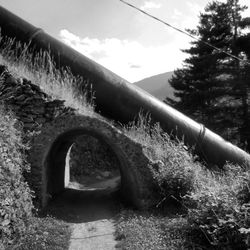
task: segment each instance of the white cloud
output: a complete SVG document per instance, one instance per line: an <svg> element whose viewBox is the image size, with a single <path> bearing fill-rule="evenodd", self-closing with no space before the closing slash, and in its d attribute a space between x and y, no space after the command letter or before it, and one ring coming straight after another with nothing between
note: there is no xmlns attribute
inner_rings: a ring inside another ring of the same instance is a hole
<svg viewBox="0 0 250 250"><path fill-rule="evenodd" d="M152 1L145 1L143 5L140 7L142 10L153 9L157 9L161 8L162 5L160 3L156 3Z"/></svg>
<svg viewBox="0 0 250 250"><path fill-rule="evenodd" d="M191 29L196 28L199 22L199 16L201 12L205 12L204 11L205 6L200 3L192 2L188 2L190 1L186 2L188 9L189 13L190 13L185 19L182 23L182 27L189 28Z"/></svg>
<svg viewBox="0 0 250 250"><path fill-rule="evenodd" d="M203 4L191 1L187 1L186 3L189 9L189 11L190 11L195 14L197 15L202 11L204 11L204 7L205 7Z"/></svg>
<svg viewBox="0 0 250 250"><path fill-rule="evenodd" d="M183 17L183 13L179 11L179 10L175 8L173 12L173 18L177 18L175 19L182 17Z"/></svg>
<svg viewBox="0 0 250 250"><path fill-rule="evenodd" d="M184 54L180 52L179 48L185 47L186 43L185 39L180 39L176 40L171 44L155 47L147 47L135 41L122 40L115 38L110 38L101 40L99 39L84 37L86 38L81 38L64 29L60 31L60 37L62 41L76 50L124 78L132 82L137 81L143 78L169 71L181 66L181 63L184 57Z"/></svg>

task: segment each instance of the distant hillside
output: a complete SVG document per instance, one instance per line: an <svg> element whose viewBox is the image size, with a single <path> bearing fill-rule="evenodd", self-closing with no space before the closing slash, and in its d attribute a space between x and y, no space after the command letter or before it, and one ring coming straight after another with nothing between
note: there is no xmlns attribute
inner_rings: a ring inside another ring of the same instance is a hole
<svg viewBox="0 0 250 250"><path fill-rule="evenodd" d="M157 75L147 78L144 79L134 83L135 84L138 86L151 94L161 100L163 100L167 97L174 98L173 92L174 92L173 88L169 85L169 80L172 76L173 75L173 71L169 72Z"/></svg>

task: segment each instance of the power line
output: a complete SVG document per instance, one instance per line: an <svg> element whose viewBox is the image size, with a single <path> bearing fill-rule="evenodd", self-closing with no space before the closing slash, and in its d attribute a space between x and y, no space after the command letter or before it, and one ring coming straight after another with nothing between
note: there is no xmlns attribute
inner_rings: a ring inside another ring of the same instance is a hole
<svg viewBox="0 0 250 250"><path fill-rule="evenodd" d="M121 2L135 9L144 14L169 27L177 31L190 37L195 40L200 42L210 47L211 47L219 52L223 53L229 56L230 57L240 61L246 64L250 65L250 63L245 60L238 57L230 53L215 46L196 37L189 33L166 22L161 19L156 17L149 13L139 8L134 5L127 2L123 0L118 0Z"/></svg>

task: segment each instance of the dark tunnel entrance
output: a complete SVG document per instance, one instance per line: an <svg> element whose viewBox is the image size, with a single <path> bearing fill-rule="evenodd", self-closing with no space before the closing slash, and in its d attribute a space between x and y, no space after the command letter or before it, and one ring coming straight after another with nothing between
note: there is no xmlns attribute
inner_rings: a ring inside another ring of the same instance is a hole
<svg viewBox="0 0 250 250"><path fill-rule="evenodd" d="M70 147L67 153L65 161L65 188L69 188L78 190L89 191L99 191L113 192L119 190L121 182L119 166L119 161L117 157L111 149L109 145L103 141L89 135L81 135L76 138L74 142Z"/></svg>
<svg viewBox="0 0 250 250"><path fill-rule="evenodd" d="M136 202L138 197L138 190L136 176L128 170L127 165L128 160L126 156L119 146L119 142L117 144L111 140L108 134L100 133L90 129L82 128L78 128L65 132L58 136L51 146L46 158L44 166L43 177L42 204L44 208L50 200L57 197L69 189L75 189L77 193L82 192L94 195L99 192L116 192L122 200L136 206ZM89 166L92 164L100 164L97 166Z"/></svg>

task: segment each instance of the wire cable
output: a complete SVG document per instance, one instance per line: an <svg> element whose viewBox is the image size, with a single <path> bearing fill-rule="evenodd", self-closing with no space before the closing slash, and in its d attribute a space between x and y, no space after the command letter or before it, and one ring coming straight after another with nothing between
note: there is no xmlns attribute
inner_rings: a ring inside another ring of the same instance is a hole
<svg viewBox="0 0 250 250"><path fill-rule="evenodd" d="M177 31L190 37L195 40L200 42L210 47L211 47L219 52L223 53L229 56L230 57L240 61L245 64L246 64L250 65L250 63L245 60L238 57L230 53L215 46L194 36L193 35L174 26L161 19L156 17L149 13L124 0L118 0L121 2L135 9L151 18L152 18L161 23Z"/></svg>

